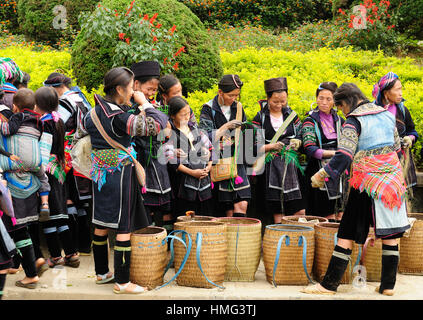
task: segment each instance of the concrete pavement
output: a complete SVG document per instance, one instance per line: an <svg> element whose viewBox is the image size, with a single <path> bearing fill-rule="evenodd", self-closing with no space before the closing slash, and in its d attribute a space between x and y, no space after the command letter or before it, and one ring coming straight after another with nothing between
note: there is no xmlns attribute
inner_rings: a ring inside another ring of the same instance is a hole
<svg viewBox="0 0 423 320"><path fill-rule="evenodd" d="M423 300L423 276L403 275L398 273L395 295L391 297L380 295L374 291L378 283L368 283L364 288L357 288L351 285L340 285L337 295L331 296L308 295L298 291L304 286L283 286L273 287L266 279L264 266L262 260L256 274L256 282L224 282L225 289L206 289L178 286L176 281L159 290L154 290L138 295L117 295L112 292L113 284L95 285L94 261L92 256L81 256L81 264L79 268L75 269L68 267L56 267L45 272L41 278L36 289L26 289L15 286L15 281L24 278L24 272L22 271L15 275L8 275L4 292L3 300L183 300L187 301L192 300L320 300ZM172 267L165 276L165 281L169 280L175 273ZM112 257L108 264L113 265Z"/></svg>

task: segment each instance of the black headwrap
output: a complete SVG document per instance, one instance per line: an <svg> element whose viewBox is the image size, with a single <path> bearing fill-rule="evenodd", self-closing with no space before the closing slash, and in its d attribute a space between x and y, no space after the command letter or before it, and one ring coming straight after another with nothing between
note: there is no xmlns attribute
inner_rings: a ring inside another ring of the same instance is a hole
<svg viewBox="0 0 423 320"><path fill-rule="evenodd" d="M224 75L221 79L218 84L218 88L224 92L225 93L231 92L232 91L236 89L240 89L243 85L243 83L240 79L238 75L234 74L230 74L228 75Z"/></svg>
<svg viewBox="0 0 423 320"><path fill-rule="evenodd" d="M159 63L156 61L144 61L132 64L131 69L134 74L135 78L146 77L159 77L160 75L160 71L161 71Z"/></svg>

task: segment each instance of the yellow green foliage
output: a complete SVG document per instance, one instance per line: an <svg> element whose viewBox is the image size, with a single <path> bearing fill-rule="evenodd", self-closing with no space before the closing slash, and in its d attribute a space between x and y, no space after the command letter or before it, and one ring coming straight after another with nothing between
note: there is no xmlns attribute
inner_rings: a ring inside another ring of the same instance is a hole
<svg viewBox="0 0 423 320"><path fill-rule="evenodd" d="M416 129L421 135L423 126L423 116L420 109L423 102L423 70L410 58L385 57L382 51L355 51L351 48L345 48L331 49L323 48L318 51L311 51L304 53L283 50L246 48L230 53L224 51L221 53L225 74L232 73L238 74L244 83L240 100L244 107L247 116L250 121L259 110L258 100L266 98L263 83L266 79L283 76L288 78L289 98L289 104L303 119L315 99L315 92L321 82L328 81L333 81L340 85L345 82L355 82L372 102L373 100L371 93L374 85L382 76L391 71L399 75L403 85L403 95L406 100L405 104L410 111L416 125ZM202 105L214 97L217 93L217 84L207 92L192 92L187 99L198 118ZM415 148L416 160L420 159L421 144L417 143Z"/></svg>

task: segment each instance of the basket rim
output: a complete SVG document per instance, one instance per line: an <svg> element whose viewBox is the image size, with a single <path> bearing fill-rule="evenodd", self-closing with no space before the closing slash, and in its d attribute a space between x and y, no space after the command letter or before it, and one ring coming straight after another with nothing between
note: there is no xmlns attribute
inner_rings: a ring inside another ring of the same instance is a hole
<svg viewBox="0 0 423 320"><path fill-rule="evenodd" d="M211 227L209 228L225 225L227 225L223 222L221 222L213 220L214 221L179 221L175 222L174 226L175 226L174 230L178 230L180 229L176 229L177 225L181 225L179 224L191 226L206 227Z"/></svg>
<svg viewBox="0 0 423 320"><path fill-rule="evenodd" d="M163 232L166 232L166 229L162 227L156 226L148 226L144 228L142 228L131 233L131 236L138 236L145 237L155 235L157 235ZM147 233L138 233L144 230L145 230L155 231L157 232Z"/></svg>
<svg viewBox="0 0 423 320"><path fill-rule="evenodd" d="M298 221L299 218L308 218L321 220L321 219L323 220L322 223L330 221L327 218L319 216L307 215L297 215L295 216L286 216L282 217L282 220L294 220Z"/></svg>
<svg viewBox="0 0 423 320"><path fill-rule="evenodd" d="M289 224L271 224L273 225L268 225L267 224L266 229L280 231L300 232L301 231L312 231L314 230L312 227L303 225Z"/></svg>
<svg viewBox="0 0 423 320"><path fill-rule="evenodd" d="M318 223L314 226L327 229L339 228L340 223L332 222L320 222L322 223Z"/></svg>
<svg viewBox="0 0 423 320"><path fill-rule="evenodd" d="M218 217L211 221L216 221L220 222L221 221L225 223L226 225L231 226L239 226L237 225L246 226L252 226L256 225L261 224L261 221L259 219L246 217ZM226 223L225 220L248 220L253 222L254 221L256 223Z"/></svg>
<svg viewBox="0 0 423 320"><path fill-rule="evenodd" d="M407 217L412 218L416 218L418 220L423 220L423 213L408 213Z"/></svg>

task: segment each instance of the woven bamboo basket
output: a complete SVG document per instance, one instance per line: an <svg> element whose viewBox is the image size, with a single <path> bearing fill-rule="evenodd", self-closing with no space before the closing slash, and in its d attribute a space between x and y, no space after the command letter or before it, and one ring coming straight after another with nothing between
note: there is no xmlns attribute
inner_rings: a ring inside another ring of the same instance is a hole
<svg viewBox="0 0 423 320"><path fill-rule="evenodd" d="M381 278L381 274L382 244L382 240L375 237L374 229L371 226L369 232L366 242L363 246L363 251L361 259L361 263L366 269L366 277L367 281L374 282L379 282Z"/></svg>
<svg viewBox="0 0 423 320"><path fill-rule="evenodd" d="M287 224L304 225L314 227L315 224L318 223L328 222L328 219L323 217L306 215L301 215L299 216L284 216L282 219L282 224ZM299 222L299 218L303 218L307 220L307 222ZM318 220L318 222L311 222L314 220Z"/></svg>
<svg viewBox="0 0 423 320"><path fill-rule="evenodd" d="M254 281L256 272L261 258L261 229L262 225L260 220L251 218L233 217L223 217L215 219L217 221L226 223L227 227L228 253L225 277L225 281Z"/></svg>
<svg viewBox="0 0 423 320"><path fill-rule="evenodd" d="M314 229L308 226L275 224L266 226L265 232L263 238L263 260L266 273L266 277L269 283L276 285L303 285L309 283L308 273L312 270L314 255ZM285 234L286 238L282 242L280 249L279 260L274 273L275 262L277 255L277 251L278 243ZM303 265L303 252L304 244L306 244L306 269ZM302 246L298 243L303 235ZM289 236L289 245L285 242Z"/></svg>
<svg viewBox="0 0 423 320"><path fill-rule="evenodd" d="M227 227L225 223L216 221L188 221L186 222L176 222L174 226L174 230L184 230L189 234L192 240L192 248L185 265L181 272L176 279L178 285L191 287L208 288L215 288L214 284L221 285L223 284L226 268L228 248L228 243L226 233ZM175 272L178 272L186 253L186 249L179 241L175 241L174 247L175 255L174 260ZM202 233L202 240L200 254L200 262L204 274L201 272L197 258L197 239L198 233ZM177 237L183 238L181 235ZM210 283L208 280L214 283Z"/></svg>
<svg viewBox="0 0 423 320"><path fill-rule="evenodd" d="M333 251L335 247L335 235L338 233L339 223L327 223L320 223L315 226L315 251L313 273L314 278L318 281L322 281L325 274L331 258ZM341 281L341 284L352 284L352 274L354 266L357 261L358 256L359 252L359 246L353 243L351 258L351 262L348 267Z"/></svg>
<svg viewBox="0 0 423 320"><path fill-rule="evenodd" d="M150 226L139 230L131 234L131 252L130 275L131 282L152 289L159 285L163 284L164 273L167 262L167 242L162 240L166 238L167 234L165 228Z"/></svg>
<svg viewBox="0 0 423 320"><path fill-rule="evenodd" d="M415 218L417 219L414 223L411 229L410 233L408 237L402 237L400 241L400 247L399 251L400 255L399 268L399 272L405 274L419 275L423 275L423 213L410 213L408 218Z"/></svg>
<svg viewBox="0 0 423 320"><path fill-rule="evenodd" d="M215 219L215 217L207 216L193 216L190 215L186 216L178 216L176 221L178 222L195 221L211 221Z"/></svg>

